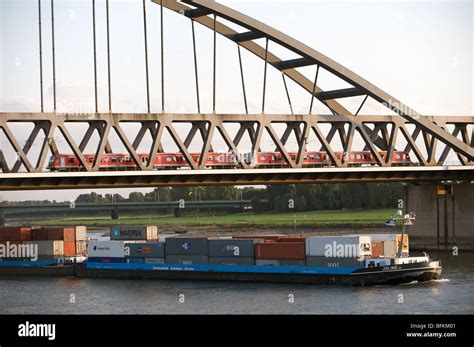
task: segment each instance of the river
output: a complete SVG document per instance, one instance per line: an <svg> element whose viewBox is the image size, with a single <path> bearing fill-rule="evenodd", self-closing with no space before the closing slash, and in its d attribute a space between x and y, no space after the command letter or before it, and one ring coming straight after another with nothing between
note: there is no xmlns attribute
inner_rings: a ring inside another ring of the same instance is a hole
<svg viewBox="0 0 474 347"><path fill-rule="evenodd" d="M474 253L462 253L457 256L431 253L432 259L441 259L443 264L443 273L441 279L426 283L415 283L393 286L359 287L340 287L336 286L216 282L152 280L89 279L64 278L18 277L0 277L0 314L474 314Z"/></svg>

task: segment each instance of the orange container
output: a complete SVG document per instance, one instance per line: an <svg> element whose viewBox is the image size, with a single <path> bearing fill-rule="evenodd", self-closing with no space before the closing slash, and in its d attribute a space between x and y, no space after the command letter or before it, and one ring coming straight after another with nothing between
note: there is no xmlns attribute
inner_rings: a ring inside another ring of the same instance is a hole
<svg viewBox="0 0 474 347"><path fill-rule="evenodd" d="M384 254L384 242L382 241L378 242L372 242L372 256L375 257L383 256Z"/></svg>
<svg viewBox="0 0 474 347"><path fill-rule="evenodd" d="M76 243L73 241L64 241L64 256L72 256L76 255Z"/></svg>
<svg viewBox="0 0 474 347"><path fill-rule="evenodd" d="M255 258L260 259L267 259L290 260L304 260L306 256L305 249L305 243L297 242L273 242L269 243L257 243L255 246Z"/></svg>

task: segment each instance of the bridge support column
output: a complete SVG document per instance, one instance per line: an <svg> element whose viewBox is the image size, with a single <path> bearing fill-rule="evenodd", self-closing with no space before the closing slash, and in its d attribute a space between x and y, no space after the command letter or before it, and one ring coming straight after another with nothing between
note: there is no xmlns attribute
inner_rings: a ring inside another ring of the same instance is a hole
<svg viewBox="0 0 474 347"><path fill-rule="evenodd" d="M414 225L408 227L408 231L412 240L416 243L426 244L429 248L433 248L444 250L451 250L454 245L464 248L474 249L474 231L473 227L474 223L473 203L474 199L474 184L466 183L446 185L427 184L411 185L407 186L406 195L406 205L407 211L414 211L416 214L416 221Z"/></svg>
<svg viewBox="0 0 474 347"><path fill-rule="evenodd" d="M1 207L0 209L0 226L5 226L5 216L4 211Z"/></svg>
<svg viewBox="0 0 474 347"><path fill-rule="evenodd" d="M118 220L119 218L119 210L116 208L115 208L111 210L111 219L114 220Z"/></svg>

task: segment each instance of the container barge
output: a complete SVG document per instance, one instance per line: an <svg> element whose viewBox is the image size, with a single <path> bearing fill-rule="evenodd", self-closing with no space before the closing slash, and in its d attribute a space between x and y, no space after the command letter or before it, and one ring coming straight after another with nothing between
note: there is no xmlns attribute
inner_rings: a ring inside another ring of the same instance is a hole
<svg viewBox="0 0 474 347"><path fill-rule="evenodd" d="M440 275L442 270L440 262L431 260L428 255L417 257L410 256L408 252L408 236L402 234L355 235L298 237L273 235L215 238L201 238L169 237L160 242L155 228L129 226L111 229L111 241L88 241L87 246L87 257L80 255L72 257L57 257L57 251L51 251L49 247L43 247L46 253L56 255L47 259L10 261L3 259L0 263L0 274L9 275L74 276L80 278L120 278L186 280L272 282L349 285L362 286L409 283L415 281L422 282L437 279Z"/></svg>

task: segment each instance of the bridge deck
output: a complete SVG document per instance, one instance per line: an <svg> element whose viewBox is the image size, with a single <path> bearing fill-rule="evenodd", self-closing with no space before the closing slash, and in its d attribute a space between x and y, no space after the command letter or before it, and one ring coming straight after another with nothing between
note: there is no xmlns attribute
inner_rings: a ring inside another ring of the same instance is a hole
<svg viewBox="0 0 474 347"><path fill-rule="evenodd" d="M445 180L474 181L474 166L422 166L418 167L361 167L339 168L294 168L260 169L183 170L137 171L117 171L42 173L30 173L0 174L0 190L26 190L59 189L110 188L169 186L229 185L282 184L306 183L355 182L396 181L401 182L437 182Z"/></svg>

